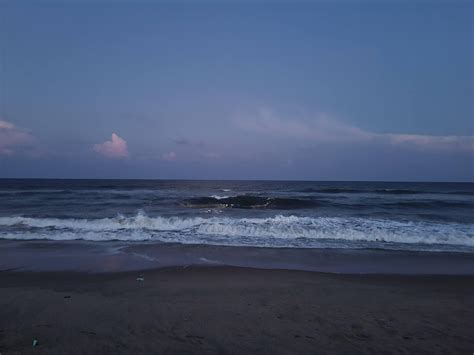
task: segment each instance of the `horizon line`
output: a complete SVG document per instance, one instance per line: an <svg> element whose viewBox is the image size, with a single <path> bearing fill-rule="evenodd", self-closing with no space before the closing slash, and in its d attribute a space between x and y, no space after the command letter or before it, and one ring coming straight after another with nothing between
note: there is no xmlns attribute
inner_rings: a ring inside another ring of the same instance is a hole
<svg viewBox="0 0 474 355"><path fill-rule="evenodd" d="M0 180L84 180L88 181L93 180L99 180L132 181L204 181L213 181L246 182L311 182L316 183L335 182L358 183L375 183L379 182L384 183L463 183L474 184L474 180L470 181L453 181L431 180L432 181L424 180L350 180L341 180L337 179L333 180L316 180L294 179L220 179L174 178L80 178L62 177L58 178L52 177L0 177Z"/></svg>

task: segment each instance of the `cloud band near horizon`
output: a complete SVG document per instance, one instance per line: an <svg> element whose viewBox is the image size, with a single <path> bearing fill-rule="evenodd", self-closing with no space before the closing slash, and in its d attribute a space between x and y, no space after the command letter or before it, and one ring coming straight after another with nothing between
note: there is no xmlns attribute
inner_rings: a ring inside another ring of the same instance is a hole
<svg viewBox="0 0 474 355"><path fill-rule="evenodd" d="M272 110L266 109L261 109L254 115L240 116L234 121L237 127L249 131L268 136L276 136L308 141L327 143L340 143L344 142L355 143L359 142L378 143L386 143L402 147L412 147L424 149L437 150L463 151L474 152L474 135L456 136L458 135L447 135L441 136L433 135L411 134L383 133L372 132L334 119L330 119L326 114L321 114L314 119L309 121L305 121L300 119L283 119L275 114Z"/></svg>

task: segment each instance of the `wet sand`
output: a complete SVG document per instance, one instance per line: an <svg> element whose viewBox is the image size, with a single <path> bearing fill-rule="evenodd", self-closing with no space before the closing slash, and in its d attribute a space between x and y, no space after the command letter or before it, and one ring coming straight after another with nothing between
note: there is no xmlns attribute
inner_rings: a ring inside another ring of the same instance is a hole
<svg viewBox="0 0 474 355"><path fill-rule="evenodd" d="M188 266L229 266L262 269L277 269L311 271L327 273L433 275L474 275L474 252L434 252L369 249L355 249L333 248L323 249L301 248L271 248L239 247L169 243L140 242L134 243L116 241L103 243L82 241L0 240L0 270L13 269L20 271L64 271L87 272L124 272L138 270Z"/></svg>
<svg viewBox="0 0 474 355"><path fill-rule="evenodd" d="M28 353L41 354L127 354L148 353L175 354L198 353L266 353L270 354L317 353L458 353L471 354L474 350L474 276L349 275L296 271L224 267L188 267L159 269L140 272L102 273L94 274L74 272L0 272L0 354ZM33 339L38 339L38 345L33 347ZM141 275L145 281L136 281Z"/></svg>

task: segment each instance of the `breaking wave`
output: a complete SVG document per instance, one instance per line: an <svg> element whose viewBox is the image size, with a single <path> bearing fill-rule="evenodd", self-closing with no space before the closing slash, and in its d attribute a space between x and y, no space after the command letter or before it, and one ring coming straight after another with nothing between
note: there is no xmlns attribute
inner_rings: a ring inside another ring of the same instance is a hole
<svg viewBox="0 0 474 355"><path fill-rule="evenodd" d="M201 197L191 198L184 201L185 207L204 208L216 207L220 208L257 209L304 209L320 207L357 208L367 208L380 207L393 209L394 208L409 208L430 210L428 209L438 210L441 208L467 208L474 207L474 202L470 200L450 200L428 199L408 199L388 201L387 200L379 201L370 200L365 203L358 201L333 201L326 199L317 199L309 197L304 198L290 197L276 197L245 195L239 195L234 197L213 195L209 197Z"/></svg>
<svg viewBox="0 0 474 355"><path fill-rule="evenodd" d="M426 247L433 245L474 249L474 225L470 224L423 222L405 222L389 220L348 217L318 217L278 216L266 218L239 218L217 217L206 218L198 217L189 218L171 217L150 217L140 212L134 216L129 217L121 216L97 219L73 219L14 217L0 217L0 239L30 239L107 241L111 240L134 241L152 241L195 244L271 247L362 247L392 248L396 245L415 250L421 245Z"/></svg>
<svg viewBox="0 0 474 355"><path fill-rule="evenodd" d="M202 197L192 198L185 201L185 205L189 207L222 207L246 209L257 208L282 209L308 208L317 206L317 201L307 199L289 198L271 197L247 195L240 195L231 197L223 196L222 197L214 195L210 197Z"/></svg>

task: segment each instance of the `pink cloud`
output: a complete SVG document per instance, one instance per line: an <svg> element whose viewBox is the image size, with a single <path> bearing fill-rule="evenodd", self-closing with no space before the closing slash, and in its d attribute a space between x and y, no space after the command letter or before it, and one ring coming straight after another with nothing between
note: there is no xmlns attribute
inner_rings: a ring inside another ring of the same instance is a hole
<svg viewBox="0 0 474 355"><path fill-rule="evenodd" d="M11 155L18 151L23 149L27 146L31 144L33 140L33 136L29 133L17 127L13 124L6 121L0 120L0 155Z"/></svg>
<svg viewBox="0 0 474 355"><path fill-rule="evenodd" d="M128 148L127 147L127 142L123 138L119 137L116 133L112 133L111 139L110 141L106 141L100 144L95 144L93 148L96 152L108 158L125 158L129 156Z"/></svg>
<svg viewBox="0 0 474 355"><path fill-rule="evenodd" d="M178 155L174 152L173 151L165 153L162 156L163 159L166 160L171 161L176 160L177 156Z"/></svg>

